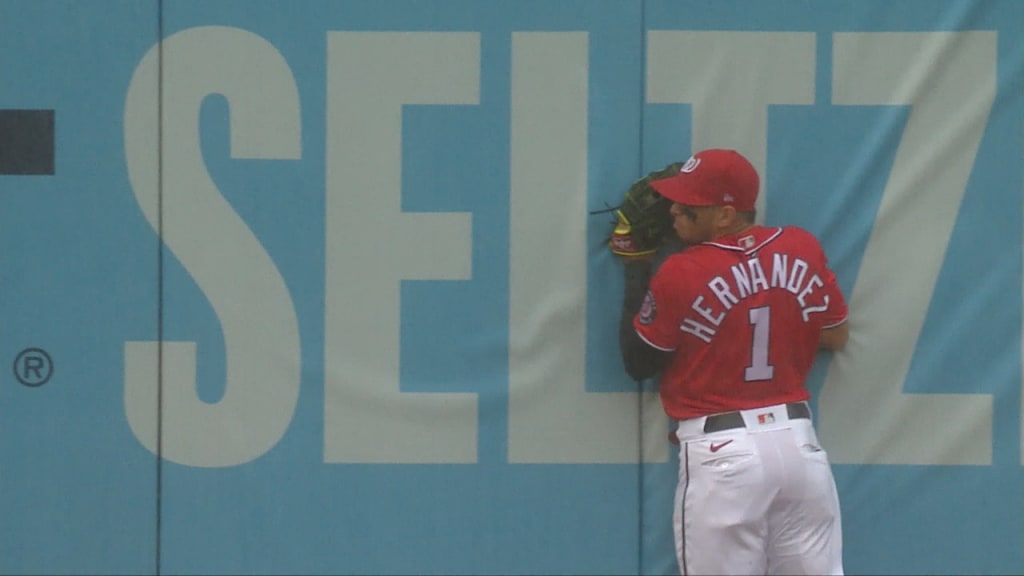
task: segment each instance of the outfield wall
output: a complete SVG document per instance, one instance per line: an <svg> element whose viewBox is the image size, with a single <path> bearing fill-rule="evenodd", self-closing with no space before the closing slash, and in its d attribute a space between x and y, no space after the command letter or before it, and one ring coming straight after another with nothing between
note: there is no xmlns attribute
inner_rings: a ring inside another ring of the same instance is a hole
<svg viewBox="0 0 1024 576"><path fill-rule="evenodd" d="M733 147L748 155L762 174L761 222L800 225L820 236L850 304L851 339L846 351L820 354L810 381L817 427L833 462L842 504L846 569L849 574L1019 574L1024 572L1024 451L1021 348L1024 121L1024 3L1013 0L738 1L654 0L380 1L0 0L0 574L673 574L671 510L677 463L653 384L638 389L621 367L616 338L622 288L621 265L603 246L610 220L587 213L616 202L633 179L704 147Z"/></svg>

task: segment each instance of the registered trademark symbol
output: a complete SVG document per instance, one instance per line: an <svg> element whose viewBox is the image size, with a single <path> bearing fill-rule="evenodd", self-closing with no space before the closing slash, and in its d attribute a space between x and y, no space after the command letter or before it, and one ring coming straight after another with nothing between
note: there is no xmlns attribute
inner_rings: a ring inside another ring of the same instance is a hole
<svg viewBox="0 0 1024 576"><path fill-rule="evenodd" d="M31 347L23 350L16 356L12 367L15 376L20 383L26 386L33 387L41 386L49 381L52 376L54 369L53 361L47 352L40 348Z"/></svg>

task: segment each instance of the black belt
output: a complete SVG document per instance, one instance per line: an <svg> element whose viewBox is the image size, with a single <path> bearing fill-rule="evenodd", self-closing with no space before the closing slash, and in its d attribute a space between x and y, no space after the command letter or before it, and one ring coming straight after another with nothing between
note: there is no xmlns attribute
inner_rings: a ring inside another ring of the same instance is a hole
<svg viewBox="0 0 1024 576"><path fill-rule="evenodd" d="M707 416L703 427L704 433L709 433L732 429L746 427L742 415L742 414L738 411ZM811 419L810 411L806 403L800 402L786 404L787 412L789 419Z"/></svg>

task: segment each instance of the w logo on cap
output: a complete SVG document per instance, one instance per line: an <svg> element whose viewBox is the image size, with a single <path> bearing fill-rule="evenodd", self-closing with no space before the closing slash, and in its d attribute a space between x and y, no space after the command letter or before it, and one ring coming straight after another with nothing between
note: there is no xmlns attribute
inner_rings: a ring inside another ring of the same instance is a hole
<svg viewBox="0 0 1024 576"><path fill-rule="evenodd" d="M651 181L651 185L659 194L675 203L690 206L719 206L730 205L740 212L754 211L758 194L759 178L756 170L750 162L737 151L730 149L706 149L692 154L679 168L679 172L672 176Z"/></svg>

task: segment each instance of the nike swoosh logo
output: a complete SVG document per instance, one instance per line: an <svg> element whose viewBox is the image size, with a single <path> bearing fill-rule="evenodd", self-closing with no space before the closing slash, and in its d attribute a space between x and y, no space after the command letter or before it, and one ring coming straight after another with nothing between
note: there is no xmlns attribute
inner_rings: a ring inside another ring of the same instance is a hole
<svg viewBox="0 0 1024 576"><path fill-rule="evenodd" d="M726 441L716 444L713 441L710 446L710 451L714 453L718 451L725 446L733 442L733 440L726 440Z"/></svg>

